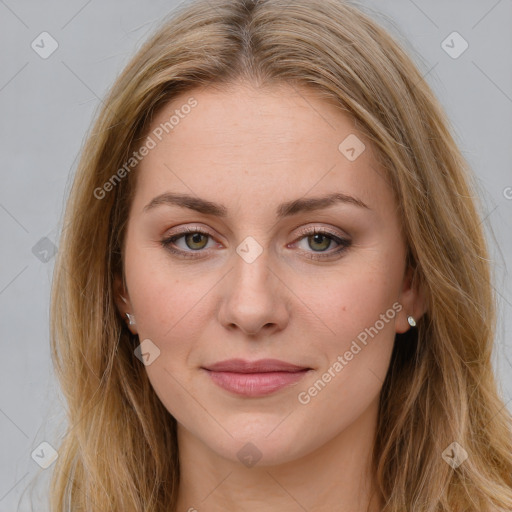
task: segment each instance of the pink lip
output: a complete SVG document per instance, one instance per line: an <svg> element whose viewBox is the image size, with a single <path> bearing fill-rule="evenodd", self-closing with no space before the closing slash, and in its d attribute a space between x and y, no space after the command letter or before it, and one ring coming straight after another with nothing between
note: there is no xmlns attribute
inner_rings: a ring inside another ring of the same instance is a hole
<svg viewBox="0 0 512 512"><path fill-rule="evenodd" d="M251 362L240 359L232 359L219 362L204 368L208 373L215 384L224 389L233 393L249 397L256 397L266 395L275 392L300 380L311 368L295 365L274 359L265 359Z"/></svg>

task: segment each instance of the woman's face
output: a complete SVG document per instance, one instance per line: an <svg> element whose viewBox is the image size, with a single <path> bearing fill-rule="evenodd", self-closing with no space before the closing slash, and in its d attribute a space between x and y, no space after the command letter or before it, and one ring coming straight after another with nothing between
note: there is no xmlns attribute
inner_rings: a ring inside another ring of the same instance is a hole
<svg viewBox="0 0 512 512"><path fill-rule="evenodd" d="M408 330L407 315L419 313L414 292L410 289L405 264L406 251L392 190L372 154L369 142L357 132L353 119L309 90L285 86L264 90L238 85L228 89L201 88L176 98L154 117L137 170L137 186L126 233L124 259L127 290L116 284L127 302L118 301L119 309L134 315L137 323L130 328L140 336L148 376L159 398L178 423L179 432L214 453L232 461L261 458L259 464L279 464L309 454L349 431L368 436L376 417L378 398L389 364L395 333ZM250 365L268 359L281 361L274 364ZM239 360L217 368L213 365L229 360Z"/></svg>

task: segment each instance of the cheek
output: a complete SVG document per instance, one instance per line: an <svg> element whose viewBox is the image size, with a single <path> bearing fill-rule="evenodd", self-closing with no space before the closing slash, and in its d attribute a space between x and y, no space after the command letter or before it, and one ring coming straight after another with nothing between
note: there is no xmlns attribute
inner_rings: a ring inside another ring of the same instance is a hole
<svg viewBox="0 0 512 512"><path fill-rule="evenodd" d="M317 350L323 354L321 367L316 378L321 380L310 395L304 387L299 391L304 391L313 398L317 406L328 407L329 402L348 411L364 405L379 391L387 372L396 334L395 321L402 307L398 300L402 277L402 266L399 251L389 252L370 249L357 258L348 259L332 275L315 282L305 279L297 280L297 293L322 322L316 322L324 335L315 336Z"/></svg>
<svg viewBox="0 0 512 512"><path fill-rule="evenodd" d="M126 277L129 284L130 297L136 317L137 328L140 342L149 338L158 348L158 356L145 368L149 380L156 394L169 412L180 422L187 424L194 421L194 415L201 412L190 406L195 402L190 397L199 394L190 380L191 371L190 356L200 339L205 337L205 325L209 317L206 308L206 301L202 300L214 283L207 283L204 279L186 278L176 278L176 269L171 267L168 262L154 261L150 263L144 257L143 250L133 254L130 266L126 265ZM147 249L147 255L156 251Z"/></svg>
<svg viewBox="0 0 512 512"><path fill-rule="evenodd" d="M305 305L321 321L319 325L326 334L331 333L328 337L334 340L334 344L344 344L355 338L366 329L378 322L378 329L394 335L394 319L399 308L398 304L400 273L391 269L389 265L367 265L363 260L357 264L351 265L325 276L321 280L302 277L296 281L294 289ZM388 313L382 325L382 316Z"/></svg>
<svg viewBox="0 0 512 512"><path fill-rule="evenodd" d="M383 273L373 272L351 272L324 288L323 301L319 294L310 294L305 302L309 301L313 310L322 312L320 316L331 332L327 335L317 337L316 349L323 353L322 364L315 373L314 377L297 390L296 396L304 418L316 418L329 425L323 435L327 437L346 427L364 412L372 401L376 400L386 376L395 339L395 319L402 306L397 301L396 285L392 285ZM333 411L339 411L338 415L333 416Z"/></svg>
<svg viewBox="0 0 512 512"><path fill-rule="evenodd" d="M208 317L201 299L215 283L212 275L211 283L203 276L194 276L189 270L181 275L178 267L171 265L164 250L140 246L127 252L125 272L129 288L130 299L136 319L138 332L140 341L147 338L155 341L162 350L171 351L176 355L186 349L201 332L203 318Z"/></svg>

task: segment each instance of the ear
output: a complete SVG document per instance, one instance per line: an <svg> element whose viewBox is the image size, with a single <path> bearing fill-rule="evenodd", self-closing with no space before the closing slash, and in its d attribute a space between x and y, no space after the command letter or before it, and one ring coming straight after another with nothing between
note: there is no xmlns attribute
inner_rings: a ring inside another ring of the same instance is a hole
<svg viewBox="0 0 512 512"><path fill-rule="evenodd" d="M412 266L408 266L404 276L401 292L398 300L403 308L398 314L396 318L395 327L397 333L403 333L407 331L411 328L407 320L408 316L412 316L416 322L424 315L427 310L427 306L425 294L423 289L414 278L415 276L415 270Z"/></svg>
<svg viewBox="0 0 512 512"><path fill-rule="evenodd" d="M124 281L121 275L116 274L114 278L114 297L115 303L120 314L127 325L132 334L137 334L136 326L130 324L127 314L133 315L133 310Z"/></svg>

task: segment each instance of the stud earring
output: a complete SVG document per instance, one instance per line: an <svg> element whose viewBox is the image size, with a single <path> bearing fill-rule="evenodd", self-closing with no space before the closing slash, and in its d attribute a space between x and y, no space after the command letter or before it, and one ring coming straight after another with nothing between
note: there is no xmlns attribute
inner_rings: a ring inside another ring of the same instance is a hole
<svg viewBox="0 0 512 512"><path fill-rule="evenodd" d="M416 326L416 322L414 318L412 316L408 316L408 319L407 317L408 322L411 327L415 327Z"/></svg>
<svg viewBox="0 0 512 512"><path fill-rule="evenodd" d="M129 325L134 325L136 324L134 315L132 315L128 313L126 313L126 317L127 316L129 321Z"/></svg>

